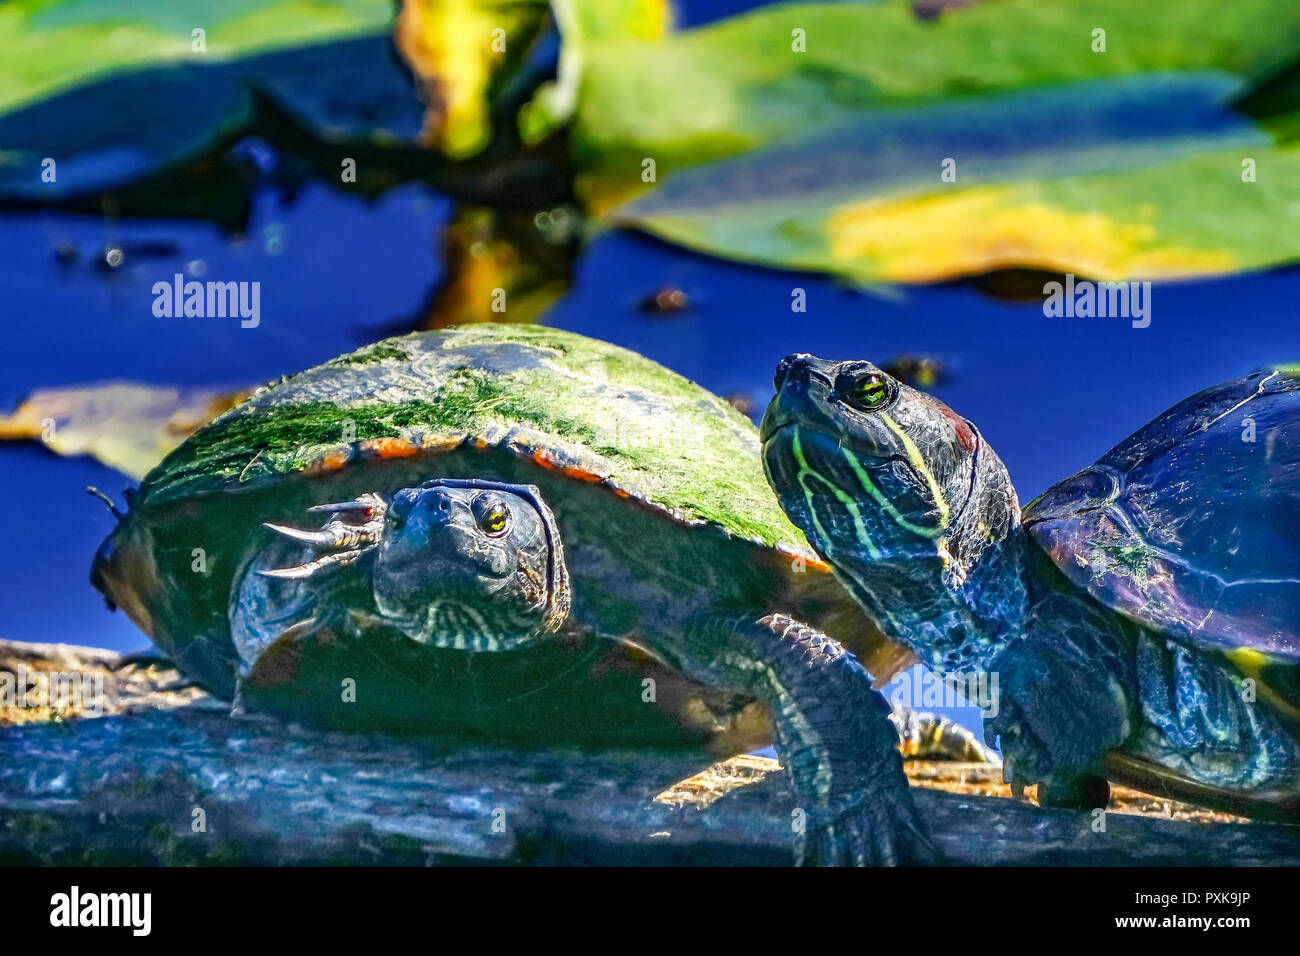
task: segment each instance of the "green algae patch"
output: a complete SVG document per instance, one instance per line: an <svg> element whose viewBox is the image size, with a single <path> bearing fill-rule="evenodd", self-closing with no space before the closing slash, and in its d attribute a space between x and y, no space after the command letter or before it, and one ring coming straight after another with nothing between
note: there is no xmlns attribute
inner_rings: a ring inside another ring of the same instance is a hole
<svg viewBox="0 0 1300 956"><path fill-rule="evenodd" d="M806 541L783 514L763 475L755 426L728 403L690 381L633 352L575 334L536 326L479 324L385 340L274 384L196 432L145 478L141 501L154 505L271 482L289 475L366 467L367 443L390 438L434 456L464 440L509 451L570 473L575 481L595 481L666 510L682 521L711 523L734 535L767 544L806 550Z"/></svg>
<svg viewBox="0 0 1300 956"><path fill-rule="evenodd" d="M332 367L349 366L359 367L379 363L390 360L403 361L407 358L407 351L397 344L397 340L389 339L362 348L352 353L335 358L325 365Z"/></svg>

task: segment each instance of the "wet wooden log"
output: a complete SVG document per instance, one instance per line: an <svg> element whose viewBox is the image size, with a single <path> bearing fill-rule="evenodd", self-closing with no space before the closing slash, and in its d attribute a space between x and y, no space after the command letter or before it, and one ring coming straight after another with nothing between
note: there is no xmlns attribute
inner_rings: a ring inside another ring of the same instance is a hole
<svg viewBox="0 0 1300 956"><path fill-rule="evenodd" d="M230 717L224 704L194 691L167 690L175 672L158 667L123 677L109 693L102 717L77 717L33 706L0 710L0 863L121 864L416 864L459 863L788 865L794 797L773 761L745 756L707 768L681 755L585 752L568 749L509 750L485 744L323 733L258 717ZM1095 831L1091 815L1045 810L1020 801L913 788L935 842L955 864L1215 865L1300 864L1300 828L1248 824L1196 823L1108 813L1104 832ZM0 674L31 668L49 671L107 673L113 655L79 649L0 644Z"/></svg>

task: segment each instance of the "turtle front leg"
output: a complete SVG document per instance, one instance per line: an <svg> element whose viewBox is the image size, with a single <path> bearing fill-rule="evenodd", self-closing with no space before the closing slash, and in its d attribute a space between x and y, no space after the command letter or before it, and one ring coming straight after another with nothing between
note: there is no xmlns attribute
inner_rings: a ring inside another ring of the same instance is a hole
<svg viewBox="0 0 1300 956"><path fill-rule="evenodd" d="M791 776L801 812L795 823L797 862L806 865L891 865L939 861L939 854L925 835L916 813L898 749L898 733L890 721L888 703L872 687L869 673L838 643L815 628L776 613L754 621L734 621L725 627L722 648L705 668L686 666L719 685L758 697L771 707L781 761Z"/></svg>
<svg viewBox="0 0 1300 956"><path fill-rule="evenodd" d="M999 739L1004 764L1003 777L1018 795L1028 785L1037 785L1040 805L1076 809L1105 808L1110 792L1105 777L1105 754L1130 737L1135 724L1132 665L1122 626L1078 602L1061 600L1036 609L1029 632L995 660L989 686L995 687L994 704L984 719L986 740ZM1056 624L1051 630L1037 628L1039 622Z"/></svg>

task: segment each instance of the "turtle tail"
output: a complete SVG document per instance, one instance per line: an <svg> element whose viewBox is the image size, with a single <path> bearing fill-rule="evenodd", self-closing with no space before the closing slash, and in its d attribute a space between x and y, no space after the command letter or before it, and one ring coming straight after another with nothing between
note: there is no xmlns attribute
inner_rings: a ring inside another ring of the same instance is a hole
<svg viewBox="0 0 1300 956"><path fill-rule="evenodd" d="M87 486L85 490L90 495L100 500L106 507L119 523L124 519L125 515L118 510L110 497L95 486Z"/></svg>

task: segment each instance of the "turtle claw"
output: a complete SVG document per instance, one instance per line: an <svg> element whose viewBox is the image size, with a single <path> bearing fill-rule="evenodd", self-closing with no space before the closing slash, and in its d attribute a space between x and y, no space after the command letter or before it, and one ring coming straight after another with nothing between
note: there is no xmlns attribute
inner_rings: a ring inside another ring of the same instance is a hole
<svg viewBox="0 0 1300 956"><path fill-rule="evenodd" d="M873 866L934 865L943 862L943 855L920 826L909 796L902 802L881 799L868 809L861 808L826 819L811 821L803 844L798 849L797 863L802 866Z"/></svg>
<svg viewBox="0 0 1300 956"><path fill-rule="evenodd" d="M156 649L150 647L121 655L109 665L109 670L115 672L136 668L147 669L151 667L170 668L176 668L175 663Z"/></svg>
<svg viewBox="0 0 1300 956"><path fill-rule="evenodd" d="M303 565L280 569L259 569L255 572L260 576L282 580L301 580L311 577L320 568L315 561Z"/></svg>
<svg viewBox="0 0 1300 956"><path fill-rule="evenodd" d="M256 572L261 576L283 580L302 580L311 577L323 569L351 564L368 551L377 546L383 529L387 504L383 498L373 493L365 493L353 501L318 505L308 508L310 512L329 513L333 515L319 531L309 531L269 522L262 523L265 528L292 541L316 549L336 549L293 567L277 569L260 569ZM365 518L361 523L344 520L344 516L354 516Z"/></svg>
<svg viewBox="0 0 1300 956"><path fill-rule="evenodd" d="M295 542L314 547L329 547L338 546L341 542L341 536L337 530L330 530L328 525L323 531L313 532L267 522L262 526Z"/></svg>
<svg viewBox="0 0 1300 956"><path fill-rule="evenodd" d="M261 576L282 580L303 580L311 577L323 569L351 564L370 548L359 548L324 555L297 566L279 569L257 569L256 573Z"/></svg>
<svg viewBox="0 0 1300 956"><path fill-rule="evenodd" d="M351 501L335 503L329 503L311 506L307 510L312 513L366 513L367 515L377 507L383 508L383 501L375 495L367 493Z"/></svg>

